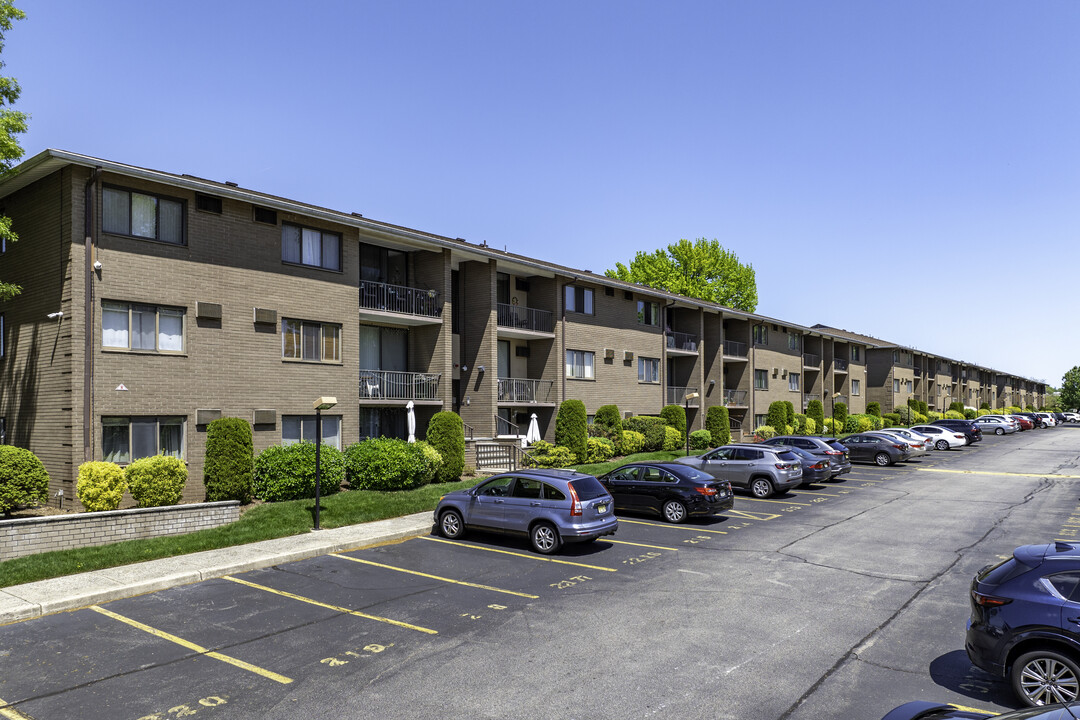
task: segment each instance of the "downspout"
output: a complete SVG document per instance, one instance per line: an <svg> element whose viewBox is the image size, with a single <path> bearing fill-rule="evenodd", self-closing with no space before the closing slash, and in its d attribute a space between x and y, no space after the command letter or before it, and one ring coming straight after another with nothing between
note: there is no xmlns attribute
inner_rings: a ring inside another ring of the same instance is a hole
<svg viewBox="0 0 1080 720"><path fill-rule="evenodd" d="M97 185L101 171L100 165L93 170L84 188L84 254L85 276L84 301L84 359L83 386L83 462L93 460L93 409L94 361L93 348L94 300L93 283L96 278L94 268L96 246L94 242L94 211L97 195Z"/></svg>
<svg viewBox="0 0 1080 720"><path fill-rule="evenodd" d="M661 389L660 408L666 407L667 393L669 386L670 375L668 371L669 364L666 350L667 346L668 316L668 310L677 303L673 300L664 306L664 327L662 328L661 343L661 358L663 377L663 381L661 384Z"/></svg>
<svg viewBox="0 0 1080 720"><path fill-rule="evenodd" d="M566 348L566 304L565 299L566 295L565 290L577 280L577 276L572 276L571 280L562 285L561 297L556 301L560 303L561 311L561 348L560 346L561 358L556 359L560 363L561 385L561 398L560 403L566 400L566 362L565 358Z"/></svg>

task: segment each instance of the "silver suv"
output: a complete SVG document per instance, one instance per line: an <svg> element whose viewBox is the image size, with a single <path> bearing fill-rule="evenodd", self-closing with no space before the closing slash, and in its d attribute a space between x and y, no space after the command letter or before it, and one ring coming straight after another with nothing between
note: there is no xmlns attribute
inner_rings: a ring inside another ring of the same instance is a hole
<svg viewBox="0 0 1080 720"><path fill-rule="evenodd" d="M699 456L676 458L674 462L689 465L707 473L715 478L728 481L732 486L747 490L756 498L766 498L778 492L784 492L800 484L802 479L802 466L799 457L786 446L775 446L756 443L739 443L726 445Z"/></svg>

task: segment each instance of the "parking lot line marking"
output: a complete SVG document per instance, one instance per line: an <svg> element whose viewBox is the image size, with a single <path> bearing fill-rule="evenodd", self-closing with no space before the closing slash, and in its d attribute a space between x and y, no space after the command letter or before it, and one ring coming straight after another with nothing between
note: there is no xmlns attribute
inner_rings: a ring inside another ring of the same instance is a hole
<svg viewBox="0 0 1080 720"><path fill-rule="evenodd" d="M776 500L772 500L756 498L741 498L740 501L749 501L764 502L784 504L792 505L807 506L811 506L807 503L800 503L788 501Z"/></svg>
<svg viewBox="0 0 1080 720"><path fill-rule="evenodd" d="M337 606L258 584L231 576L223 576L223 579L299 601L359 617L389 624L429 634L438 634L438 631L422 627L380 616L372 615L340 606Z"/></svg>
<svg viewBox="0 0 1080 720"><path fill-rule="evenodd" d="M292 679L227 655L213 651L179 637L118 614L94 604L89 609L160 638L167 640L205 656L224 662L283 684L293 683Z"/></svg>
<svg viewBox="0 0 1080 720"><path fill-rule="evenodd" d="M726 510L726 514L753 520L767 521L783 517L777 514L767 513L762 513L734 510Z"/></svg>
<svg viewBox="0 0 1080 720"><path fill-rule="evenodd" d="M660 550L679 551L679 548L670 547L639 543L638 543L606 539L601 541L615 544L642 547Z"/></svg>
<svg viewBox="0 0 1080 720"><path fill-rule="evenodd" d="M949 703L949 705L961 711L982 713L992 715L999 715L1001 714L993 711L966 706L953 703Z"/></svg>
<svg viewBox="0 0 1080 720"><path fill-rule="evenodd" d="M7 720L34 720L30 716L10 706L0 698L0 717L4 718Z"/></svg>
<svg viewBox="0 0 1080 720"><path fill-rule="evenodd" d="M932 468L917 468L917 470L931 472L962 474L991 475L1002 476L1029 477L1047 478L1051 477L1056 478L1066 478L1075 479L1080 478L1080 475L1071 475L1048 473L1025 473L1005 472L970 470L955 470Z"/></svg>
<svg viewBox="0 0 1080 720"><path fill-rule="evenodd" d="M717 534L728 534L727 531L723 531L700 528L693 526L677 525L657 523L642 521L630 520L623 518L619 518L620 523L634 524L672 529L692 531L693 532L703 532Z"/></svg>
<svg viewBox="0 0 1080 720"><path fill-rule="evenodd" d="M841 497L837 494L829 494L824 492L818 491L800 490L798 491L789 491L794 495L808 495L826 497Z"/></svg>
<svg viewBox="0 0 1080 720"><path fill-rule="evenodd" d="M467 548L487 551L535 560L581 567L600 571L617 572L617 568L611 568L591 565L546 557L515 552L447 540L447 539L424 536L421 539L444 543Z"/></svg>
<svg viewBox="0 0 1080 720"><path fill-rule="evenodd" d="M401 568L331 552L331 556L336 557L358 563L409 574L449 583L517 596L538 600L539 596L526 593L502 589L491 586L456 580L408 569Z"/></svg>

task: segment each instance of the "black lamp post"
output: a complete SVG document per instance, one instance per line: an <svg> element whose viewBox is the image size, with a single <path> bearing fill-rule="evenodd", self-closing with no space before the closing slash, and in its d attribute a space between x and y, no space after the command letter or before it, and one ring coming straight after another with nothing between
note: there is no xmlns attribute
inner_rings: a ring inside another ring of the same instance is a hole
<svg viewBox="0 0 1080 720"><path fill-rule="evenodd" d="M690 400L699 398L699 393L694 392L685 395L684 398L685 406L684 411L687 417L689 416L689 404ZM689 424L687 424L686 433L686 455L690 456L690 442L689 437L690 433Z"/></svg>
<svg viewBox="0 0 1080 720"><path fill-rule="evenodd" d="M321 472L321 447L322 443L321 420L321 412L335 406L337 402L335 397L324 396L317 399L312 405L316 413L316 444L315 467L315 507L314 530L320 530Z"/></svg>
<svg viewBox="0 0 1080 720"><path fill-rule="evenodd" d="M835 413L835 402L836 398L840 396L840 392L834 392L831 397L831 417L832 423L833 437L835 438L837 434L836 426Z"/></svg>

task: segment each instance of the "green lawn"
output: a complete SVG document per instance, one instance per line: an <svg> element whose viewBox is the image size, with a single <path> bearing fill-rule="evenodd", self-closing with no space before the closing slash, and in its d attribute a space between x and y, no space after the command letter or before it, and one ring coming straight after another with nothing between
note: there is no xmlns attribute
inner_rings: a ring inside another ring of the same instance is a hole
<svg viewBox="0 0 1080 720"><path fill-rule="evenodd" d="M128 541L102 546L42 553L0 562L0 588L88 571L300 534L311 530L314 522L314 500L303 500L264 504L246 511L238 521L222 527L176 536ZM415 490L394 492L346 491L323 497L321 503L320 526L327 529L433 510L441 496L448 492L473 486L480 477L454 483L429 485ZM627 462L639 460L665 460L684 455L684 451L642 453L606 463L577 466L582 472L597 475L603 474Z"/></svg>

